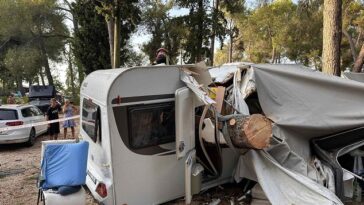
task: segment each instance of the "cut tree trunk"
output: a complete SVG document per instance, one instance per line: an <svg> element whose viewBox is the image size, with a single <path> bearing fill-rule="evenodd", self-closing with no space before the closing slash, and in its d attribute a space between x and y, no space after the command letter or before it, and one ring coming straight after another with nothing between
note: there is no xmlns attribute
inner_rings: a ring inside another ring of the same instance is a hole
<svg viewBox="0 0 364 205"><path fill-rule="evenodd" d="M270 120L264 116L259 114L254 114L247 117L235 117L229 120L228 125L228 132L234 146L238 148L262 149L269 147L272 136L272 124Z"/></svg>
<svg viewBox="0 0 364 205"><path fill-rule="evenodd" d="M360 51L354 64L353 71L356 72L361 72L364 62L364 42L363 44Z"/></svg>
<svg viewBox="0 0 364 205"><path fill-rule="evenodd" d="M341 72L340 67L340 50L342 30L342 0L324 0L323 23L323 42L322 65L322 71L325 73L340 76Z"/></svg>

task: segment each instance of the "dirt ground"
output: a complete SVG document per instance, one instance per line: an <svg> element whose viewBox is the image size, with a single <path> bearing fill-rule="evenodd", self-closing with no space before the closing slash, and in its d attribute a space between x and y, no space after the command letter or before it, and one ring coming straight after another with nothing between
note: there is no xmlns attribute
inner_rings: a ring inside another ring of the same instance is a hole
<svg viewBox="0 0 364 205"><path fill-rule="evenodd" d="M37 138L35 145L28 147L23 144L18 144L0 145L0 205L27 205L36 204L38 191L36 185L39 173L40 173L40 163L41 141L47 140L50 138L46 135L42 135ZM89 193L87 196L87 204L94 205L92 204L97 204L93 199ZM64 138L62 129L60 137Z"/></svg>
<svg viewBox="0 0 364 205"><path fill-rule="evenodd" d="M36 142L31 148L23 144L18 144L0 145L0 205L29 205L36 204L38 191L36 185L40 169L41 141L48 140L50 136L44 135L37 137ZM228 205L232 204L230 201L236 201L236 199L242 195L235 187L228 186L221 186L202 193L198 196L194 197L193 205L202 204L208 204L220 198L221 202L220 205ZM96 205L97 203L92 197L87 189L87 205ZM183 199L178 199L172 202L165 203L171 205L180 205L184 204ZM60 138L63 139L63 131L61 128ZM78 134L78 129L76 129L76 137ZM240 202L235 204L244 204ZM71 137L69 132L68 137Z"/></svg>

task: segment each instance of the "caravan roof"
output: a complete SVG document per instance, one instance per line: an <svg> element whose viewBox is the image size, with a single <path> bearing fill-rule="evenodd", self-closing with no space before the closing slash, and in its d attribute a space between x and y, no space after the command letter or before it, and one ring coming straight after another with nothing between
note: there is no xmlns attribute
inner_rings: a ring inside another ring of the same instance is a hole
<svg viewBox="0 0 364 205"><path fill-rule="evenodd" d="M129 86L129 93L124 93L122 97L130 97L135 96L135 93L144 93L141 89L146 89L145 83L146 84L151 83L158 83L158 81L170 81L171 86L176 83L181 83L178 79L170 78L171 72L179 72L178 68L187 67L191 67L191 65L175 65L171 66L152 66L142 67L122 68L118 69L98 70L93 72L86 77L82 84L81 89L81 93L85 96L91 97L101 105L107 105L108 96L112 88L115 83L119 79L125 74L129 72L132 73L142 72L146 75L137 75L138 80L131 80L128 82L124 82L125 86ZM159 72L146 72L150 69L163 69ZM150 93L146 90L145 90L145 93ZM123 81L127 81L126 77ZM117 87L120 89L120 86L114 86Z"/></svg>

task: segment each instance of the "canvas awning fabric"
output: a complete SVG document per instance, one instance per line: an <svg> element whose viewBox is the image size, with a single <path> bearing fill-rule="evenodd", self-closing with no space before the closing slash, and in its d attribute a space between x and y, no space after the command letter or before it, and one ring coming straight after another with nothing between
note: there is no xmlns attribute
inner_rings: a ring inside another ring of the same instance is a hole
<svg viewBox="0 0 364 205"><path fill-rule="evenodd" d="M343 72L343 77L347 78L348 79L353 80L355 81L364 83L364 73L360 73L348 72Z"/></svg>
<svg viewBox="0 0 364 205"><path fill-rule="evenodd" d="M364 84L350 80L328 75L297 65L274 65L258 64L250 66L254 72L256 87L260 104L265 115L274 122L273 133L276 141L269 149L262 151L250 151L245 155L241 156L235 175L237 181L244 177L258 181L272 204L343 204L330 190L315 182L315 171L310 164L311 154L309 140L313 138L333 134L338 132L364 126L364 111L363 107L364 97Z"/></svg>

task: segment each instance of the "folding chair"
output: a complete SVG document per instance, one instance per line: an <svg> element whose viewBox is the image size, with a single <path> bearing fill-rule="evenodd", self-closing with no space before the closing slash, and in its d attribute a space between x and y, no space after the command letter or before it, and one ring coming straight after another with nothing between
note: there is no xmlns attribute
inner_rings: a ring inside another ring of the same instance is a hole
<svg viewBox="0 0 364 205"><path fill-rule="evenodd" d="M42 142L41 165L41 172L38 181L38 186L39 190L38 194L37 205L42 200L44 205L56 205L60 204L75 205L85 205L86 197L85 191L82 187L85 183L86 177L87 157L89 144L85 141L76 142L75 140L60 140L58 141L46 141ZM62 195L58 193L57 189L65 187L65 186L75 188L73 187L81 186L79 190L74 193L67 195Z"/></svg>

